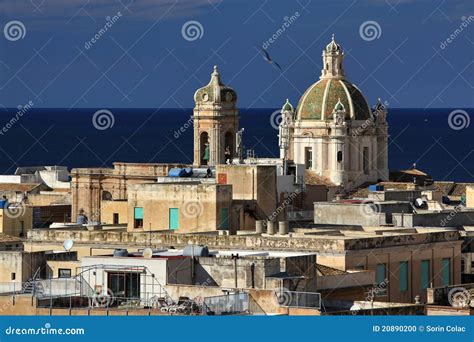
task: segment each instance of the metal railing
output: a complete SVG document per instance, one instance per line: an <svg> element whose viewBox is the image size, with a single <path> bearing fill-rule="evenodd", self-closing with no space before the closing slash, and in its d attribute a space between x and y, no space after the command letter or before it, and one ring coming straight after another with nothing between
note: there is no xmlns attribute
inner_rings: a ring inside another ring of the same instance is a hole
<svg viewBox="0 0 474 342"><path fill-rule="evenodd" d="M314 292L305 292L289 291L283 288L275 291L275 295L280 306L289 307L300 308L304 308L321 309L321 294Z"/></svg>
<svg viewBox="0 0 474 342"><path fill-rule="evenodd" d="M250 299L248 293L239 293L235 294L231 294L218 296L208 297L204 298L204 311L209 315L226 315L245 314L250 314Z"/></svg>

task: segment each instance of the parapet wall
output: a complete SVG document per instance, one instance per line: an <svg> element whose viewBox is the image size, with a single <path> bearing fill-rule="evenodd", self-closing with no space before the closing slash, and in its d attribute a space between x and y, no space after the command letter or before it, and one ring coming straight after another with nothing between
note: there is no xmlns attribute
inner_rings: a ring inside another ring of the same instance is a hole
<svg viewBox="0 0 474 342"><path fill-rule="evenodd" d="M255 235L235 235L227 236L204 234L181 234L150 232L137 233L104 231L72 231L47 229L49 230L34 230L28 233L28 238L35 242L62 242L68 239L72 239L77 243L90 244L132 245L143 246L151 243L158 246L169 246L180 247L189 244L199 244L208 246L212 248L227 249L283 250L306 251L319 251L339 253L349 250L355 250L431 243L451 241L458 241L461 235L456 231L420 233L401 235L350 238L337 236L316 238L317 237L275 237Z"/></svg>

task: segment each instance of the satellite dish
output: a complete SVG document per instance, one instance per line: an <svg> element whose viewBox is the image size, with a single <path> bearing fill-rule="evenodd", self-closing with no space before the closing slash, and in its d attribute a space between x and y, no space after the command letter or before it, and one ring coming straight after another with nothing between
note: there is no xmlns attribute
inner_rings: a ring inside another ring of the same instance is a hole
<svg viewBox="0 0 474 342"><path fill-rule="evenodd" d="M421 198L417 198L415 201L415 205L417 208L421 208L424 204L424 202Z"/></svg>
<svg viewBox="0 0 474 342"><path fill-rule="evenodd" d="M72 248L74 244L74 241L70 239L69 239L65 241L64 240L63 247L65 251L70 251Z"/></svg>
<svg viewBox="0 0 474 342"><path fill-rule="evenodd" d="M150 248L145 248L142 253L143 257L148 259L152 258L153 254L153 250Z"/></svg>

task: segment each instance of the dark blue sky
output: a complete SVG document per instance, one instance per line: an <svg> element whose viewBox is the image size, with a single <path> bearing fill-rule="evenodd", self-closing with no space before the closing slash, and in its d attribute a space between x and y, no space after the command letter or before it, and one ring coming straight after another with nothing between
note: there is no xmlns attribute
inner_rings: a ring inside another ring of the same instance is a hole
<svg viewBox="0 0 474 342"><path fill-rule="evenodd" d="M13 108L33 100L36 107L192 107L194 90L207 83L214 64L219 65L223 81L238 90L240 107L280 107L287 97L296 103L306 88L319 78L321 66L321 52L333 33L346 52L345 70L348 78L362 89L371 104L380 96L392 107L432 108L437 107L473 107L474 7L472 1L395 0L325 1L186 0L182 1L168 0L66 0L3 0L0 5L0 22L3 34L0 38L0 105ZM276 40L268 45L268 52L282 67L282 72L264 61L258 49L275 34ZM197 40L183 38L182 28L188 21L196 21L202 28ZM18 20L24 27L27 33L21 38L3 28ZM106 17L117 15L115 22L94 44L89 42L108 22ZM375 28L377 37L361 35L360 28L364 23ZM276 32L285 24L285 18L292 22L281 34ZM445 42L450 36L455 38L450 42Z"/></svg>

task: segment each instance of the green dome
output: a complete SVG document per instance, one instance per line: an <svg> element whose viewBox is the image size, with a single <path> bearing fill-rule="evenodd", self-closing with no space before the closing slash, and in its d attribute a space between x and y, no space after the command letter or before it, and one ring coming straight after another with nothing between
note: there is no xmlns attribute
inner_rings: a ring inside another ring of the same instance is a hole
<svg viewBox="0 0 474 342"><path fill-rule="evenodd" d="M294 108L293 107L289 101L289 99L286 99L286 101L282 108L282 111L293 111Z"/></svg>
<svg viewBox="0 0 474 342"><path fill-rule="evenodd" d="M320 120L324 119L328 120L332 119L333 111L339 101L344 107L346 111L346 119L363 120L370 118L370 108L364 96L356 86L344 79L322 79L308 88L299 101L297 108L297 120Z"/></svg>

